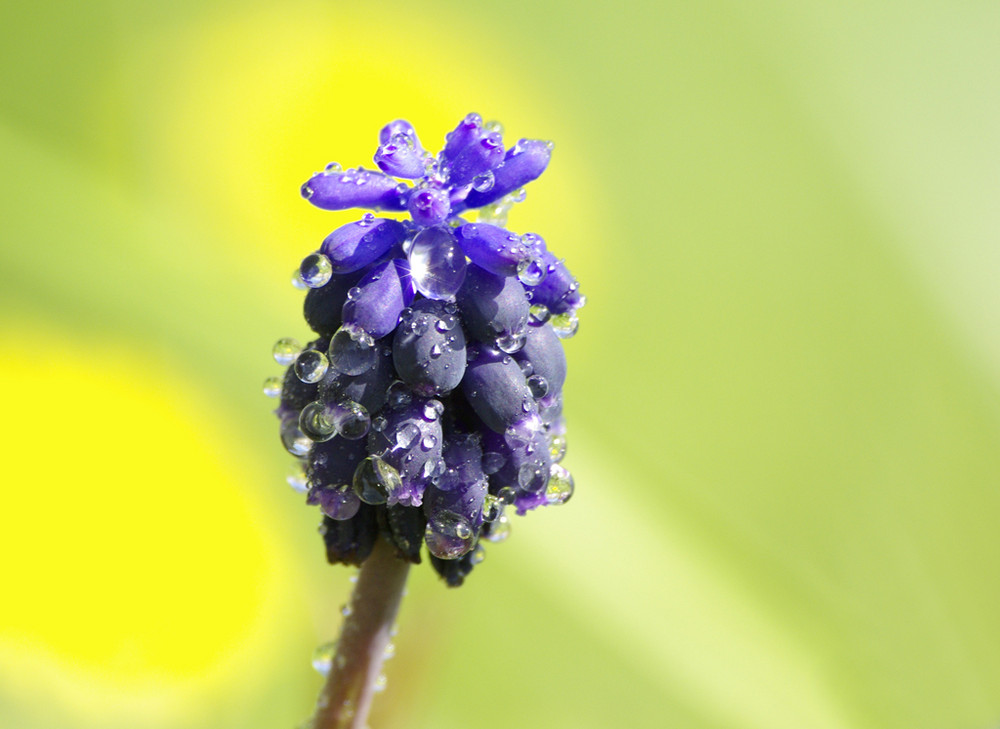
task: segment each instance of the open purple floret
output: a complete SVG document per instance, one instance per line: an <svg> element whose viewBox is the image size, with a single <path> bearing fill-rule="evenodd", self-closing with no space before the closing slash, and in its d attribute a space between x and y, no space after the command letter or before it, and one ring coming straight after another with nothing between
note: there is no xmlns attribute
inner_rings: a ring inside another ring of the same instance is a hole
<svg viewBox="0 0 1000 729"><path fill-rule="evenodd" d="M506 148L499 125L470 113L446 136L444 149L435 156L425 150L411 124L397 119L381 129L373 169L345 169L333 162L302 185L302 197L326 211L359 208L368 211L357 221L336 228L301 264L295 283L306 290L304 318L317 337L303 348L288 338L275 344L275 359L288 367L283 379L271 378L264 389L281 400L278 410L282 443L301 465L301 476L292 480L324 514L321 529L330 563L362 564L381 533L403 559L417 563L425 546L432 564L450 587L459 585L484 556L483 541L502 542L510 532L508 509L521 515L540 506L564 503L573 493L573 479L561 463L566 447L562 400L567 365L561 341L577 332L577 311L585 301L571 272L536 233L514 233L506 226L509 209L524 198L523 186L539 177L551 161L551 142L523 139Z"/></svg>

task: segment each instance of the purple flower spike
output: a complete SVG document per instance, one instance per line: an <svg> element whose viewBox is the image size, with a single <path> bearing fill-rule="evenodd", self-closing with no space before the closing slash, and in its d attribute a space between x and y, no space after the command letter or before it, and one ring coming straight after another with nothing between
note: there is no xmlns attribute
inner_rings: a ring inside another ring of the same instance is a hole
<svg viewBox="0 0 1000 729"><path fill-rule="evenodd" d="M342 210L352 208L365 208L377 210L393 210L397 211L405 209L406 186L399 183L393 178L380 172L360 168L351 170L317 173L301 186L301 195L315 206L327 210Z"/></svg>
<svg viewBox="0 0 1000 729"><path fill-rule="evenodd" d="M402 242L406 233L404 226L397 221L386 219L378 219L371 216L359 221L342 226L328 235L321 247L321 252L329 258L335 273L350 273L358 270L377 260L387 253L396 245Z"/></svg>
<svg viewBox="0 0 1000 729"><path fill-rule="evenodd" d="M451 207L449 193L443 189L427 187L415 190L409 197L407 208L416 224L422 226L435 226L445 222L451 213Z"/></svg>
<svg viewBox="0 0 1000 729"><path fill-rule="evenodd" d="M373 268L359 283L358 287L348 294L348 298L343 307L343 321L345 325L352 325L364 330L374 339L380 339L395 329L401 313L406 305L400 274L396 261L390 260Z"/></svg>
<svg viewBox="0 0 1000 729"><path fill-rule="evenodd" d="M456 229L455 234L465 254L477 265L497 275L504 276L516 276L518 264L525 259L527 251L521 244L519 236L497 226L483 223L469 223Z"/></svg>
<svg viewBox="0 0 1000 729"><path fill-rule="evenodd" d="M499 127L472 113L445 137L445 147L435 156L425 151L411 123L398 118L381 129L375 161L381 171L341 168L333 162L303 185L302 195L319 208L337 210L354 207L403 213L407 219L377 218L373 212L330 233L319 248L304 259L295 281L307 289L302 312L318 338L301 348L292 338L280 339L272 352L286 374L266 380L264 394L280 398L276 411L283 447L301 462L304 473L290 480L323 513L322 533L329 562L359 565L371 556L376 571L397 559L418 564L425 549L435 570L449 586L459 586L483 559L485 542L502 542L510 532L509 515L568 501L574 482L562 463L567 447L562 393L567 369L562 340L576 334L583 297L575 278L539 235L508 230L506 221L522 187L542 174L551 159L551 143L525 139L505 152ZM459 214L487 205L464 219Z"/></svg>
<svg viewBox="0 0 1000 729"><path fill-rule="evenodd" d="M550 160L553 147L551 142L539 140L521 140L508 151L502 164L493 171L494 183L488 190L480 191L473 190L466 199L465 205L470 208L477 208L491 203L520 188L539 177L547 167Z"/></svg>

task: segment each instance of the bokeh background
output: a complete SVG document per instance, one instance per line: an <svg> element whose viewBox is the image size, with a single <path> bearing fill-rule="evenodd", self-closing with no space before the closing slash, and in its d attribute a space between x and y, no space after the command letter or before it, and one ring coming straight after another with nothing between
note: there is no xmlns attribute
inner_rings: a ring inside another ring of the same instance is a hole
<svg viewBox="0 0 1000 729"><path fill-rule="evenodd" d="M308 664L313 647L335 636L350 571L324 564L316 516L283 481L288 464L260 384L278 370L268 352L278 336L307 336L290 272L346 216L314 210L298 197L298 184L328 161L369 165L379 126L402 115L432 149L468 110L503 121L509 135L555 139L554 162L510 216L513 230L540 232L582 280L589 302L570 352L567 408L575 498L520 519L461 590L447 590L426 565L413 571L387 684L370 721L375 729L671 727L754 729L984 729L1000 722L1000 245L1000 4L970 0L620 2L614 5L560 0L401 3L46 0L0 6L0 380L4 381L0 527L0 726L16 729L243 729L293 727L308 716L321 681Z"/></svg>

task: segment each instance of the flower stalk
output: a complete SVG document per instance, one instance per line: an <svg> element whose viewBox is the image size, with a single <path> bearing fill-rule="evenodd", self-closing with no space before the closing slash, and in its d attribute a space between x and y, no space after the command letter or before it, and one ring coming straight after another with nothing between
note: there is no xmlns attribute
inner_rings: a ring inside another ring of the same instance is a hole
<svg viewBox="0 0 1000 729"><path fill-rule="evenodd" d="M312 729L364 729L386 651L402 598L409 569L409 562L398 558L388 540L379 537L371 553L362 565L349 604L328 676L319 698Z"/></svg>

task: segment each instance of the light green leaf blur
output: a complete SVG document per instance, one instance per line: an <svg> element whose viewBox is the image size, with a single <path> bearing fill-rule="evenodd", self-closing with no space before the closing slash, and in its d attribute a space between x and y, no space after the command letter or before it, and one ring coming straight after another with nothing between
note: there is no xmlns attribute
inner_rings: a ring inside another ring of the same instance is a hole
<svg viewBox="0 0 1000 729"><path fill-rule="evenodd" d="M501 3L147 2L43 2L0 7L0 220L0 376L5 384L0 550L0 726L21 729L274 729L306 719L321 682L308 664L313 647L335 636L350 571L325 565L314 512L283 481L288 465L260 383L278 370L268 351L278 336L307 337L290 272L347 215L316 211L298 197L298 184L328 161L369 165L380 125L408 117L430 148L469 110L504 122L508 140L536 136L556 141L552 165L510 217L512 229L539 232L579 276L588 297L579 335L567 343L569 456L578 491L569 503L525 516L459 590L447 590L426 564L414 571L372 728L976 729L1000 724L1000 245L1000 5L984 2L741 2L589 4L559 0Z"/></svg>

